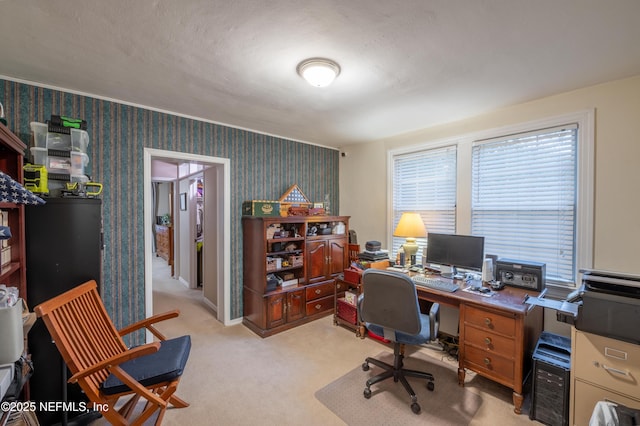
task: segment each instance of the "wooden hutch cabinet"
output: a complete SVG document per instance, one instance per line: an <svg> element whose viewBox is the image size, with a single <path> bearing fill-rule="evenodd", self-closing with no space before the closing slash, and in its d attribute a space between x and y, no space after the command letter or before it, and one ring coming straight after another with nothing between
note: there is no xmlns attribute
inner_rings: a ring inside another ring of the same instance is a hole
<svg viewBox="0 0 640 426"><path fill-rule="evenodd" d="M243 282L244 324L260 336L265 337L333 313L335 286L335 279L348 265L348 216L310 216L264 217L244 216L242 220L243 228Z"/></svg>

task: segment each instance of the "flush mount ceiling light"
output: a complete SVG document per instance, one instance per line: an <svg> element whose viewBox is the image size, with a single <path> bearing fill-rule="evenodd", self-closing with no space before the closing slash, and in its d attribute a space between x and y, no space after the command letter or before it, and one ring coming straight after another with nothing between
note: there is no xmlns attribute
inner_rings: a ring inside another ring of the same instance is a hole
<svg viewBox="0 0 640 426"><path fill-rule="evenodd" d="M317 87L324 87L329 85L340 73L340 68L338 64L328 59L320 58L312 58L301 62L297 67L298 74L304 78L310 85Z"/></svg>

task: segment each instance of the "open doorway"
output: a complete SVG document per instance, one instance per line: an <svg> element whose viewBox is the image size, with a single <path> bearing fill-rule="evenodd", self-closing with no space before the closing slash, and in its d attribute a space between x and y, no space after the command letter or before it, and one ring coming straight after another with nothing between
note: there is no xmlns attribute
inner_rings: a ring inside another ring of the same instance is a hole
<svg viewBox="0 0 640 426"><path fill-rule="evenodd" d="M230 324L230 238L229 234L230 224L230 159L146 148L144 148L144 205L145 247L145 313L147 317L153 314L153 293L154 227L157 219L154 214L152 198L152 161L168 162L188 171L178 172L178 178L193 175L193 170L198 170L207 189L207 193L203 226L203 234L204 242L202 255L205 260L203 264L203 301L217 310L216 318L226 325ZM172 199L174 215L173 220L174 232L180 234L179 213L181 200L175 189ZM180 264L180 254L183 250L180 246L180 241L186 241L185 236L175 235L174 261L178 269ZM190 237L190 246L196 247ZM176 274L181 273L177 269Z"/></svg>

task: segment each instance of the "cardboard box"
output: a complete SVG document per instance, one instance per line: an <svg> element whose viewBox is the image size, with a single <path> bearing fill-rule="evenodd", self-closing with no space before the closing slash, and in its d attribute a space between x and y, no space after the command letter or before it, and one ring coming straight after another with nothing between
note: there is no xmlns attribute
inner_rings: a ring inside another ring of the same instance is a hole
<svg viewBox="0 0 640 426"><path fill-rule="evenodd" d="M245 201L242 206L242 214L244 215L260 217L280 217L280 204L278 201L256 200L251 201Z"/></svg>
<svg viewBox="0 0 640 426"><path fill-rule="evenodd" d="M390 264L388 259L384 259L384 260L370 262L368 265L368 268L384 270L389 267L390 267Z"/></svg>
<svg viewBox="0 0 640 426"><path fill-rule="evenodd" d="M350 290L345 292L345 301L350 304L356 306L357 304L357 296L356 292Z"/></svg>

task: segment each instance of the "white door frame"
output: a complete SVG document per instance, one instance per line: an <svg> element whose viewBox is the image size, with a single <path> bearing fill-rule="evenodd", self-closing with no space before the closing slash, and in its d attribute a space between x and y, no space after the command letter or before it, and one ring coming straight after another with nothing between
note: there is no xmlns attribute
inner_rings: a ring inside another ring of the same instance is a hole
<svg viewBox="0 0 640 426"><path fill-rule="evenodd" d="M144 188L144 211L145 283L145 317L153 315L152 268L153 256L152 241L153 237L152 226L155 222L153 215L151 190L151 159L174 159L197 162L204 164L223 165L223 185L224 190L220 200L223 204L223 216L216 226L223 229L222 236L224 249L218 252L218 264L223 265L223 286L218 285L218 301L224 301L218 304L217 319L225 325L231 325L230 312L230 210L230 159L149 148L144 148L144 168L143 172ZM150 333L147 333L147 340L150 340Z"/></svg>

